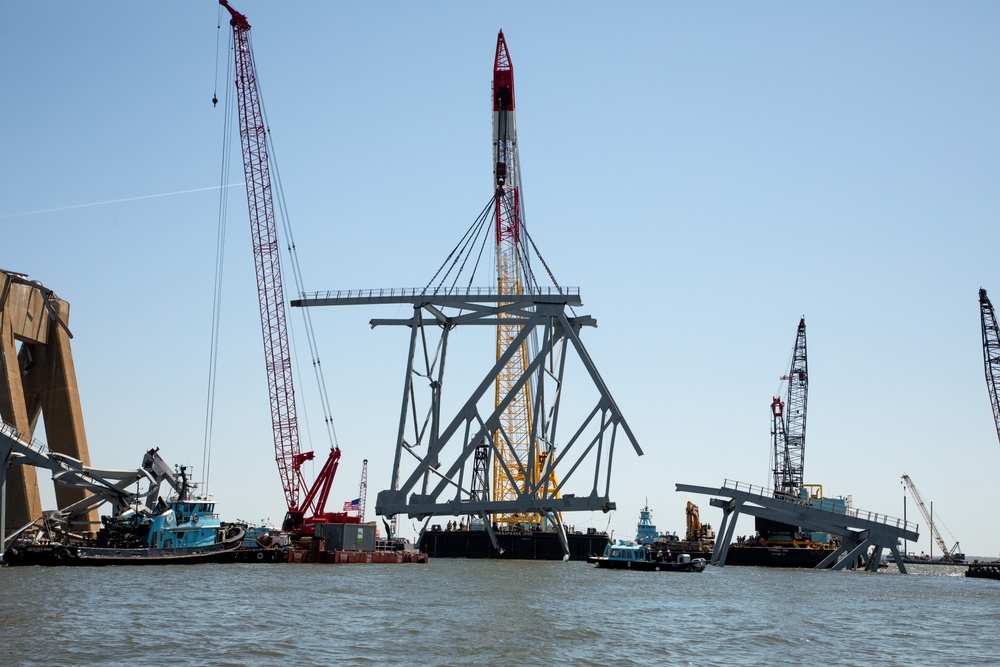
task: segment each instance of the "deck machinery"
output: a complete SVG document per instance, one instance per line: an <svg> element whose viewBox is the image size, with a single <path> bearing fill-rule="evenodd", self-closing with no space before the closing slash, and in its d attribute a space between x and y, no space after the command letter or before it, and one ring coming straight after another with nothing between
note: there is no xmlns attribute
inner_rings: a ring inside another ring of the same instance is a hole
<svg viewBox="0 0 1000 667"><path fill-rule="evenodd" d="M639 456L642 450L579 337L584 327L597 327L592 316L576 316L572 309L583 304L578 289L558 285L527 232L524 218L516 133L513 70L503 31L497 38L492 92L494 189L489 203L425 288L329 292L307 295L291 304L301 307L362 304L399 304L412 306L411 318L371 320L371 324L409 327L410 339L391 486L377 495L376 512L388 518L403 514L428 521L435 516L463 516L488 535L494 551L503 552L495 532L558 535L562 556L571 555L562 512L615 509L608 495L616 436L623 433ZM496 331L495 357L474 383L468 398L452 403L446 394L445 361L454 330L488 326ZM493 287L473 287L479 254L492 238L495 254ZM561 414L562 400L577 372L589 382L589 410L586 397ZM567 441L557 438L557 426L579 416L578 426ZM539 285L532 264L541 262L554 285Z"/></svg>

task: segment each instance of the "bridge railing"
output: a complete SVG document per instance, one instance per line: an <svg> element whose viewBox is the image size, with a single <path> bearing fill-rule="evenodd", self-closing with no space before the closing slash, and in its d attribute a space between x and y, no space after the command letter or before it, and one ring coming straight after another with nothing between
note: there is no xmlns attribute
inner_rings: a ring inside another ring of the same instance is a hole
<svg viewBox="0 0 1000 667"><path fill-rule="evenodd" d="M48 452L48 446L43 442L33 438L30 439L23 437L19 430L13 426L4 422L0 422L0 433L1 433L26 445L37 452L47 456Z"/></svg>
<svg viewBox="0 0 1000 667"><path fill-rule="evenodd" d="M918 532L918 524L877 512L853 508L848 505L845 511L847 515L852 517L916 532ZM722 488L739 491L748 495L766 498L771 500L775 500L772 490L763 487L737 481L726 479ZM818 498L803 499L791 498L784 498L786 502L817 507L817 509L830 509L814 501L823 500Z"/></svg>
<svg viewBox="0 0 1000 667"><path fill-rule="evenodd" d="M335 290L300 293L299 299L365 299L394 298L409 298L425 296L474 297L497 296L497 287L478 287L466 286L464 287L429 288L384 288ZM524 293L525 296L580 296L580 287L541 287Z"/></svg>

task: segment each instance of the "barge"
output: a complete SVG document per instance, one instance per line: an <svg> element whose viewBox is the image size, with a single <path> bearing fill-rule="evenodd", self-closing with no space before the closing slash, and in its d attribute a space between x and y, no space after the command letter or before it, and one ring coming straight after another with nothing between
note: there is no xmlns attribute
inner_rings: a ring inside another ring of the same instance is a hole
<svg viewBox="0 0 1000 667"><path fill-rule="evenodd" d="M980 578L1000 580L1000 561L989 561L987 562L975 562L969 564L965 574L966 577L975 578Z"/></svg>
<svg viewBox="0 0 1000 667"><path fill-rule="evenodd" d="M565 555L558 534L550 531L495 531L500 549L494 548L487 531L483 529L442 530L441 526L435 524L428 528L419 539L416 546L418 550L432 558L480 558L534 560L563 560ZM610 541L608 534L589 528L586 532L566 532L570 551L569 560L585 561L588 557L602 554Z"/></svg>

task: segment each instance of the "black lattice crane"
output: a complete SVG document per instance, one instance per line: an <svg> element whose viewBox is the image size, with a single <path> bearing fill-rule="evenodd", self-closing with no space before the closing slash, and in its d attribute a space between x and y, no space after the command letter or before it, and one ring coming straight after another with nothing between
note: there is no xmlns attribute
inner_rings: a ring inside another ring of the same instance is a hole
<svg viewBox="0 0 1000 667"><path fill-rule="evenodd" d="M1000 386L1000 335L994 309L985 289L980 288L979 293L984 359L985 375L998 437L1000 439L1000 396L998 396L998 386Z"/></svg>
<svg viewBox="0 0 1000 667"><path fill-rule="evenodd" d="M805 322L802 317L799 323L789 371L781 380L788 383L787 400L784 404L778 396L772 400L773 488L775 497L796 497L803 483L808 377Z"/></svg>

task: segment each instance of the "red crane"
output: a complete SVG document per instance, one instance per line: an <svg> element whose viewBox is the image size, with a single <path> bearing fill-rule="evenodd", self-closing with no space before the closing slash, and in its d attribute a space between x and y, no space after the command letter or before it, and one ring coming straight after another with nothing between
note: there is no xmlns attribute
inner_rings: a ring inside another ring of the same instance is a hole
<svg viewBox="0 0 1000 667"><path fill-rule="evenodd" d="M303 462L314 459L314 452L301 452L295 406L293 378L280 266L280 260L268 154L267 138L250 39L250 25L246 17L232 8L226 0L218 0L231 15L234 43L237 102L256 274L276 459L288 509L282 529L294 533L313 534L316 523L359 523L361 518L324 511L341 456L340 447L333 446L326 462L301 502L298 497L300 488L306 487L301 468Z"/></svg>

